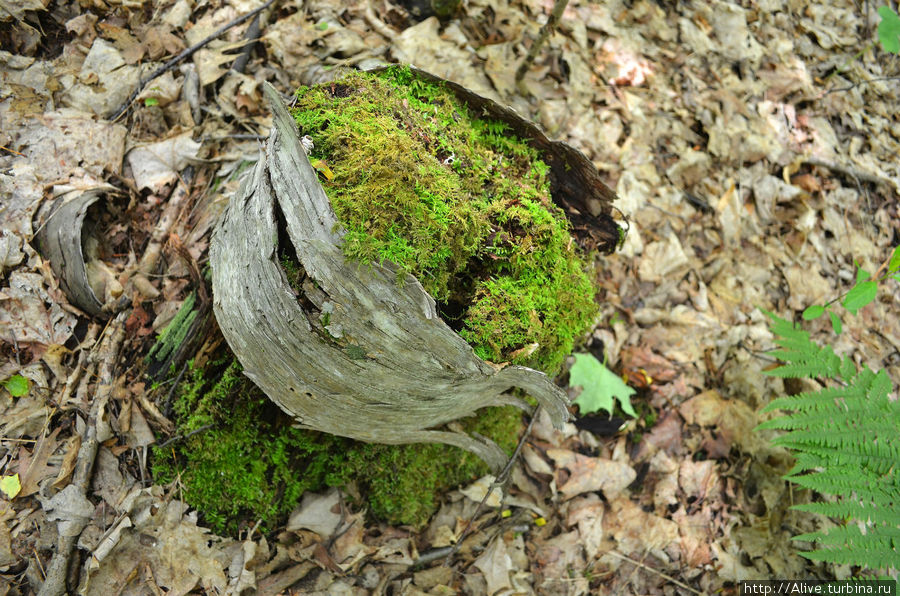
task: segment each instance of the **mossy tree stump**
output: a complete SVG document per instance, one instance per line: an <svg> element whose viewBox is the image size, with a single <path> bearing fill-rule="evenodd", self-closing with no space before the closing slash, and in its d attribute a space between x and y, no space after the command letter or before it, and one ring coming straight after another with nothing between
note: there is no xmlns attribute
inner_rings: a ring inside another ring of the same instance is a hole
<svg viewBox="0 0 900 596"><path fill-rule="evenodd" d="M546 408L554 424L560 426L568 417L566 396L544 372L513 364L496 364L480 359L467 342L440 318L436 303L415 277L388 260L361 265L348 259L342 249L346 235L304 149L296 125L274 89L267 85L264 91L274 110L274 125L265 154L226 211L213 236L211 251L215 311L220 328L248 376L302 426L363 441L391 444L434 442L451 444L475 453L495 469L501 468L507 456L492 442L449 430L432 430L490 405L527 405L507 390L520 387ZM609 216L612 193L601 183L591 163L569 146L552 142L513 112L451 85L462 100L500 120L514 123L514 129L542 151L556 173L553 177L554 197L576 221L575 232L586 231L581 240L611 251L618 240L618 228ZM279 257L288 241L300 270L288 277Z"/></svg>

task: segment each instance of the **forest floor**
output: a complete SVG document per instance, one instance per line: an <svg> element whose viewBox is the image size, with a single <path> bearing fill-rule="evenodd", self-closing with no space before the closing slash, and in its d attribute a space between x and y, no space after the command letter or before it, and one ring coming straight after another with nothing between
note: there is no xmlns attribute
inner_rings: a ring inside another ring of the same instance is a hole
<svg viewBox="0 0 900 596"><path fill-rule="evenodd" d="M139 79L223 25L262 5L258 0L27 0L0 0L0 354L0 380L28 378L28 392L0 388L0 461L4 506L0 515L0 595L34 593L53 572L54 553L76 537L68 580L93 594L278 593L341 594L736 594L740 579L842 579L859 573L855 567L809 562L792 536L835 524L788 507L814 497L783 481L792 457L755 430L762 407L785 391L782 381L765 375L773 338L761 308L793 319L808 306L838 298L855 282L857 267L877 271L900 241L900 79L900 60L876 43L877 6L864 2L572 2L526 77L527 97L517 90L513 74L552 8L552 0L467 0L451 19L420 18L388 0L273 2L262 11L245 70L231 70L252 22L235 26L151 83L129 104ZM260 88L268 80L284 93L327 78L334 67L370 65L377 61L410 63L512 107L548 132L584 152L602 172L631 228L621 252L600 259L602 315L588 344L639 391L632 399L642 416L611 435L585 422L556 431L541 417L535 425L504 496L473 519L473 532L446 567L441 559L473 513L484 484L448 493L440 510L424 528L390 527L343 505L340 491L308 496L291 527L264 538L249 528L242 536L217 537L173 492L146 475L147 448L171 427L140 378L140 360L193 286L190 263L205 265L211 228L272 125ZM103 232L132 251L112 258L98 293L132 298L120 338L67 300L50 266L32 244L52 199L88 191L118 198L128 219ZM844 332L835 338L824 318L809 324L815 335L842 353L900 380L900 294L895 283L856 316L844 316ZM93 457L81 447L100 444Z"/></svg>

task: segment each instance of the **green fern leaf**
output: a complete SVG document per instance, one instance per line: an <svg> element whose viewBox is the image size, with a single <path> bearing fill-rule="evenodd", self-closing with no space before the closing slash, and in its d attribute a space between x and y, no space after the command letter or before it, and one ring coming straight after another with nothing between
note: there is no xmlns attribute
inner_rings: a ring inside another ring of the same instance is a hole
<svg viewBox="0 0 900 596"><path fill-rule="evenodd" d="M810 552L800 552L802 556L812 560L831 562L841 564L858 564L862 557L870 568L883 568L896 567L900 561L900 528L883 528L881 532L865 534L855 525L847 525L831 529L828 533L816 532L794 536L794 540L812 541L824 548Z"/></svg>
<svg viewBox="0 0 900 596"><path fill-rule="evenodd" d="M860 370L849 357L839 357L830 346L821 346L811 341L808 333L771 313L763 311L771 320L777 349L771 354L785 364L767 373L773 376L794 378L815 377L824 382L834 382L818 391L777 398L764 407L763 412L781 411L784 415L764 422L756 428L785 431L771 442L794 451L796 463L785 477L792 482L825 496L825 501L798 505L792 508L845 520L846 524L826 531L804 534L794 539L814 542L819 550L800 553L808 559L881 568L900 568L900 412L900 400L890 398L894 386L885 371L875 372L864 366ZM868 274L860 269L857 293L851 297L849 310L870 302L871 290L866 286Z"/></svg>

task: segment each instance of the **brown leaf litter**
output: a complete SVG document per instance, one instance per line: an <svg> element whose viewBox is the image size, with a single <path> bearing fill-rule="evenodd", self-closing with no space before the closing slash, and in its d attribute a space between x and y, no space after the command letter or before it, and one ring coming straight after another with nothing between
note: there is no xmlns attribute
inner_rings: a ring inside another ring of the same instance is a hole
<svg viewBox="0 0 900 596"><path fill-rule="evenodd" d="M30 379L30 392L17 398L0 388L0 463L3 476L19 472L23 489L0 513L0 593L31 593L44 582L55 548L76 530L81 593L538 594L735 593L739 579L846 578L851 569L807 562L789 537L831 523L788 508L808 496L791 490L781 478L791 459L755 431L759 408L782 391L782 383L762 375L771 335L758 306L788 315L842 294L855 278L855 262L870 272L878 268L900 230L896 62L869 44L875 7L845 2L789 8L738 3L571 2L525 80L528 97L519 94L512 75L553 4L548 2L468 0L454 18L416 20L396 3L364 0L348 3L283 1L260 14L260 44L246 38L245 22L148 85L133 104L132 119L107 119L133 92L141 75L262 2L64 2L3 3L0 39L17 53L0 52L0 197L0 381L18 373ZM642 417L611 438L568 426L559 432L540 418L502 495L479 515L449 567L441 566L492 480L452 491L425 529L386 527L349 508L343 493L307 494L282 531L260 538L251 519L241 539L212 536L178 497L178 485L167 493L146 474L147 449L170 423L134 373L147 341L178 309L190 284L191 263L203 263L211 227L271 125L258 91L264 80L284 90L323 80L335 66L363 66L381 61L407 61L509 105L589 156L617 193L631 228L621 253L602 262L602 316L591 340L640 392L633 399ZM101 253L133 304L118 372L106 380L95 354L105 332L67 302L53 273L31 245L42 204L107 183L121 191L105 203L109 250ZM899 378L898 293L889 291L846 323L833 348ZM92 483L77 491L79 452L91 432L98 433ZM247 47L252 65L241 74L228 66ZM93 397L106 391L108 396L91 426ZM168 251L173 233L185 251Z"/></svg>

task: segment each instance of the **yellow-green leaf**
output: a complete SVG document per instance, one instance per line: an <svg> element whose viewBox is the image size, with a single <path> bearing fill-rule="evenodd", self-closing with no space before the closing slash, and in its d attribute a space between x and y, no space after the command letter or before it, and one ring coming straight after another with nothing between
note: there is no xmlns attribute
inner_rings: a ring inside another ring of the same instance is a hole
<svg viewBox="0 0 900 596"><path fill-rule="evenodd" d="M896 247L895 247L888 265L888 272L893 273L900 270L900 244Z"/></svg>
<svg viewBox="0 0 900 596"><path fill-rule="evenodd" d="M17 496L21 490L21 484L18 473L0 478L0 491L11 500Z"/></svg>
<svg viewBox="0 0 900 596"><path fill-rule="evenodd" d="M334 179L334 174L325 161L321 159L313 159L309 162L314 168L328 180L330 181Z"/></svg>

